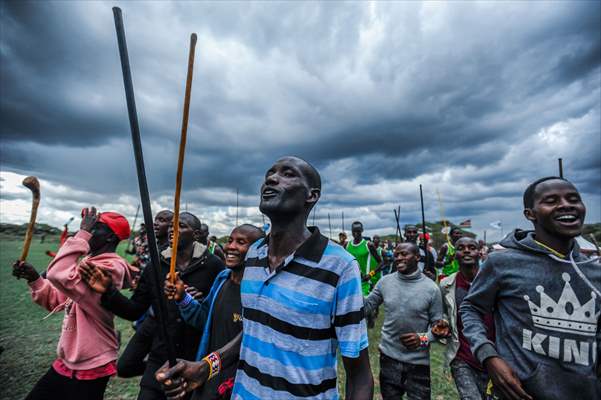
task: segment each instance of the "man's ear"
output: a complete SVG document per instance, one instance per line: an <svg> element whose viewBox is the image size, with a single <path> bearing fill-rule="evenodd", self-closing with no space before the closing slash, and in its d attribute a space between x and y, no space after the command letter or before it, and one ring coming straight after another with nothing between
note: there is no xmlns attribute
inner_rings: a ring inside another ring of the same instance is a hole
<svg viewBox="0 0 601 400"><path fill-rule="evenodd" d="M318 202L319 199L321 194L321 190L317 188L311 188L310 190L309 188L308 198L307 196L306 202L314 205L314 204Z"/></svg>
<svg viewBox="0 0 601 400"><path fill-rule="evenodd" d="M536 216L534 212L531 208L528 208L524 209L523 213L525 217L525 218L534 223L536 220Z"/></svg>

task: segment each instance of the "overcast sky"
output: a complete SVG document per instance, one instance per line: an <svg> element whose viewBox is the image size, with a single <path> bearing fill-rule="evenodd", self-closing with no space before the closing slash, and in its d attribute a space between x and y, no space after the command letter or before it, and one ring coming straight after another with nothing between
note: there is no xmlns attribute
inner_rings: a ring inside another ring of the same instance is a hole
<svg viewBox="0 0 601 400"><path fill-rule="evenodd" d="M501 219L505 232L515 227L529 227L522 216L521 195L528 183L540 177L558 174L557 157L563 157L565 174L583 194L588 209L587 222L601 221L601 10L599 2L427 2L260 2L122 2L146 166L154 211L172 206L190 33L198 34L182 198L182 206L206 221L216 235L228 234L236 219L236 188L240 193L239 222L263 223L258 209L259 189L264 173L280 155L299 155L315 165L322 174L323 190L315 220L327 236L329 213L334 233L339 232L344 211L346 231L353 220L362 220L368 233L394 233L393 207L401 205L401 223L419 221L419 183L423 184L427 220L440 220L439 191L446 217L456 223L471 218L477 235L487 228L489 240L501 237L489 224ZM0 22L1 188L0 217L3 222L26 223L32 195L19 184L25 175L37 175L42 181L42 199L38 221L60 226L87 204L124 213L133 220L139 196L112 11L113 2L52 2L2 1Z"/></svg>

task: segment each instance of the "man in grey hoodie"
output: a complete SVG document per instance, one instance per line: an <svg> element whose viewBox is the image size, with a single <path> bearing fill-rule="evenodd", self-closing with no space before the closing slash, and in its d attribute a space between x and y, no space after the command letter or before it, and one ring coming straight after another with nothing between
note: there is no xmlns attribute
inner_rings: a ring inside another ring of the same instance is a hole
<svg viewBox="0 0 601 400"><path fill-rule="evenodd" d="M430 399L430 374L429 343L437 338L448 335L448 324L442 320L442 301L441 294L435 283L424 275L418 268L419 251L415 243L400 243L394 251L394 263L397 273L391 273L380 279L370 294L364 301L365 313L369 314L384 303L385 314L380 345L380 387L383 400L397 400L407 393L408 399Z"/></svg>
<svg viewBox="0 0 601 400"><path fill-rule="evenodd" d="M524 216L534 224L534 231L517 230L500 242L505 249L491 254L474 280L469 293L461 305L460 310L465 335L471 344L473 353L486 369L493 383L491 396L506 399L601 399L600 382L596 374L601 346L600 312L601 308L601 265L582 256L574 239L581 233L586 210L578 191L570 182L558 177L550 177L536 180L524 192ZM496 331L495 342L488 340L482 315L493 312Z"/></svg>

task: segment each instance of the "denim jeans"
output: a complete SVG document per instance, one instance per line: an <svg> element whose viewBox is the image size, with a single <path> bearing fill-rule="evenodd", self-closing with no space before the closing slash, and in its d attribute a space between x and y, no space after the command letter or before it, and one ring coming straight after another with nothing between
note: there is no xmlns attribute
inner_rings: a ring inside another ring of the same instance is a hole
<svg viewBox="0 0 601 400"><path fill-rule="evenodd" d="M460 359L455 358L450 364L451 371L461 400L480 400L484 398L486 387L488 380L488 375L484 372L478 370L472 367Z"/></svg>
<svg viewBox="0 0 601 400"><path fill-rule="evenodd" d="M383 400L401 400L406 392L408 400L429 400L431 396L430 373L430 365L416 365L401 362L380 353L380 387Z"/></svg>

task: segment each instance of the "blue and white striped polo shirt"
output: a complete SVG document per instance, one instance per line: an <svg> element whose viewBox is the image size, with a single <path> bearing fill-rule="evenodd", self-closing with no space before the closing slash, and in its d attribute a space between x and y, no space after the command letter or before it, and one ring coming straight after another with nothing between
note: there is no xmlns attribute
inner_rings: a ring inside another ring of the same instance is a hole
<svg viewBox="0 0 601 400"><path fill-rule="evenodd" d="M241 295L243 311L243 335L239 364L232 399L337 399L336 354L338 347L343 357L356 358L368 345L366 326L363 317L363 301L358 264L354 258L341 247L320 234L318 228L311 228L313 234L272 274L268 266L268 239L261 240L251 246L247 254L245 271L241 286Z"/></svg>

